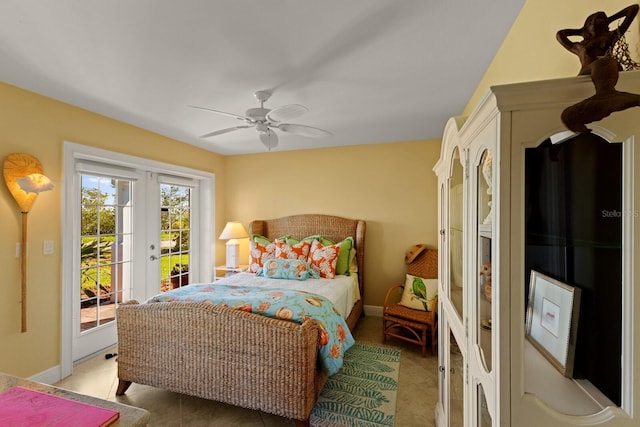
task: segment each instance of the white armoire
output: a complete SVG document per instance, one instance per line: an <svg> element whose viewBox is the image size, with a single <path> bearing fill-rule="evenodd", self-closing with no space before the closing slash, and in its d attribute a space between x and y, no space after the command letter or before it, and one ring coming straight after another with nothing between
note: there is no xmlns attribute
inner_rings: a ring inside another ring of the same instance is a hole
<svg viewBox="0 0 640 427"><path fill-rule="evenodd" d="M636 232L640 211L634 200L640 200L640 150L635 150L635 138L640 136L640 107L614 112L603 120L586 125L593 131L584 135L567 131L560 118L564 109L594 95L593 84L588 76L573 77L492 87L471 116L450 118L444 132L440 159L434 168L439 184L439 400L436 409L436 426L498 426L531 427L578 426L640 426L640 308L640 240ZM640 71L621 72L615 89L640 95ZM564 288L576 290L572 301L556 295ZM539 310L547 320L535 317ZM572 307L580 310L572 318ZM555 279L548 283L539 277Z"/></svg>

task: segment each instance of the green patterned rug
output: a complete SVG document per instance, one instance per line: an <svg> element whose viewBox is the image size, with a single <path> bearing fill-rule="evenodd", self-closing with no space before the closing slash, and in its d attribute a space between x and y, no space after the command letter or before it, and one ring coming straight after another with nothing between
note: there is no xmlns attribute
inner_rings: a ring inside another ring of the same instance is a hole
<svg viewBox="0 0 640 427"><path fill-rule="evenodd" d="M336 427L340 426L359 427L370 427L393 426L394 422L400 360L400 351L395 349L361 344L356 344L346 352L343 366L340 371L328 379L312 412L310 421L313 427Z"/></svg>

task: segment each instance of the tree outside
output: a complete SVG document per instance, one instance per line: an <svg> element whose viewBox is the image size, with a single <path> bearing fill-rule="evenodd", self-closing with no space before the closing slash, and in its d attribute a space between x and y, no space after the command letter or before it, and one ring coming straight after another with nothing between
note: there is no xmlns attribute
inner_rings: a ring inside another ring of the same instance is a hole
<svg viewBox="0 0 640 427"><path fill-rule="evenodd" d="M92 299L101 294L110 292L111 276L112 245L115 240L115 226L116 220L115 207L103 204L108 198L109 194L96 188L82 186L81 231L82 236L81 251L81 298L86 299Z"/></svg>

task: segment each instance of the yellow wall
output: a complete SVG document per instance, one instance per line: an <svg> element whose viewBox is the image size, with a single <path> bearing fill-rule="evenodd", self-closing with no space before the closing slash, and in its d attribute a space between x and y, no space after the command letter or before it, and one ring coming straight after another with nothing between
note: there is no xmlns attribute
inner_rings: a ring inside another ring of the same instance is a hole
<svg viewBox="0 0 640 427"><path fill-rule="evenodd" d="M436 179L431 169L439 157L440 141L419 141L287 152L275 152L251 155L222 157L111 119L8 85L0 83L0 108L8 113L0 116L0 159L13 152L31 153L42 162L45 174L54 180L55 190L39 195L29 215L29 266L28 333L20 333L20 261L15 256L15 244L20 238L20 213L5 185L0 186L0 242L0 257L5 263L4 298L0 300L0 339L3 349L0 353L0 371L28 377L60 364L61 244L62 144L64 140L216 173L216 230L221 230L226 220L237 219L246 225L253 218L269 218L300 213L323 213L367 220L366 304L380 305L389 285L403 280L406 269L403 263L404 252L410 245L421 242L435 245L437 241ZM54 240L56 254L49 256L41 255L43 240ZM217 264L224 264L224 242L217 241Z"/></svg>
<svg viewBox="0 0 640 427"><path fill-rule="evenodd" d="M226 213L228 218L240 221L246 225L253 219L267 219L294 214L318 213L363 219L367 222L365 282L366 289L364 304L381 306L386 292L390 285L403 281L406 268L403 262L405 252L412 244L423 243L437 246L437 180L432 168L439 157L440 140L432 140L321 149L234 156L227 157L226 172ZM241 256L248 256L246 240Z"/></svg>
<svg viewBox="0 0 640 427"><path fill-rule="evenodd" d="M567 28L581 28L587 16L597 11L603 11L610 16L635 2L628 0L611 0L604 2L600 0L528 0L525 4L498 52L467 105L462 115L468 116L486 93L489 87L495 85L576 76L580 68L579 59L560 45L556 38L556 31ZM640 32L640 17L636 17L626 35L634 61L640 62L640 47L638 43Z"/></svg>
<svg viewBox="0 0 640 427"><path fill-rule="evenodd" d="M61 228L62 160L64 140L216 173L216 192L220 195L224 194L223 157L107 118L0 82L0 160L4 161L8 154L19 152L31 154L41 161L44 173L54 181L55 190L40 194L30 211L28 221L28 332L20 333L20 260L15 257L15 244L20 241L21 215L3 180L0 186L0 259L3 265L2 291L0 301L0 371L20 376L31 376L60 364L61 320ZM43 240L54 240L55 255L42 256ZM223 205L217 203L217 218L224 221Z"/></svg>

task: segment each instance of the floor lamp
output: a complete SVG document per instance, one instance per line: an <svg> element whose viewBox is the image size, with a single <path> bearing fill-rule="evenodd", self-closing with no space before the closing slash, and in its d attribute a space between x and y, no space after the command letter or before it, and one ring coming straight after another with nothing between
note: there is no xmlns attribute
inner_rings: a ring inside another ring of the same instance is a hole
<svg viewBox="0 0 640 427"><path fill-rule="evenodd" d="M40 161L36 158L28 154L15 153L8 155L4 162L3 173L6 184L10 192L20 208L22 219L21 248L21 295L22 321L21 332L27 332L27 316L26 312L27 292L27 215L38 194L43 191L47 191L52 189L53 185L47 176L42 175L42 167Z"/></svg>

